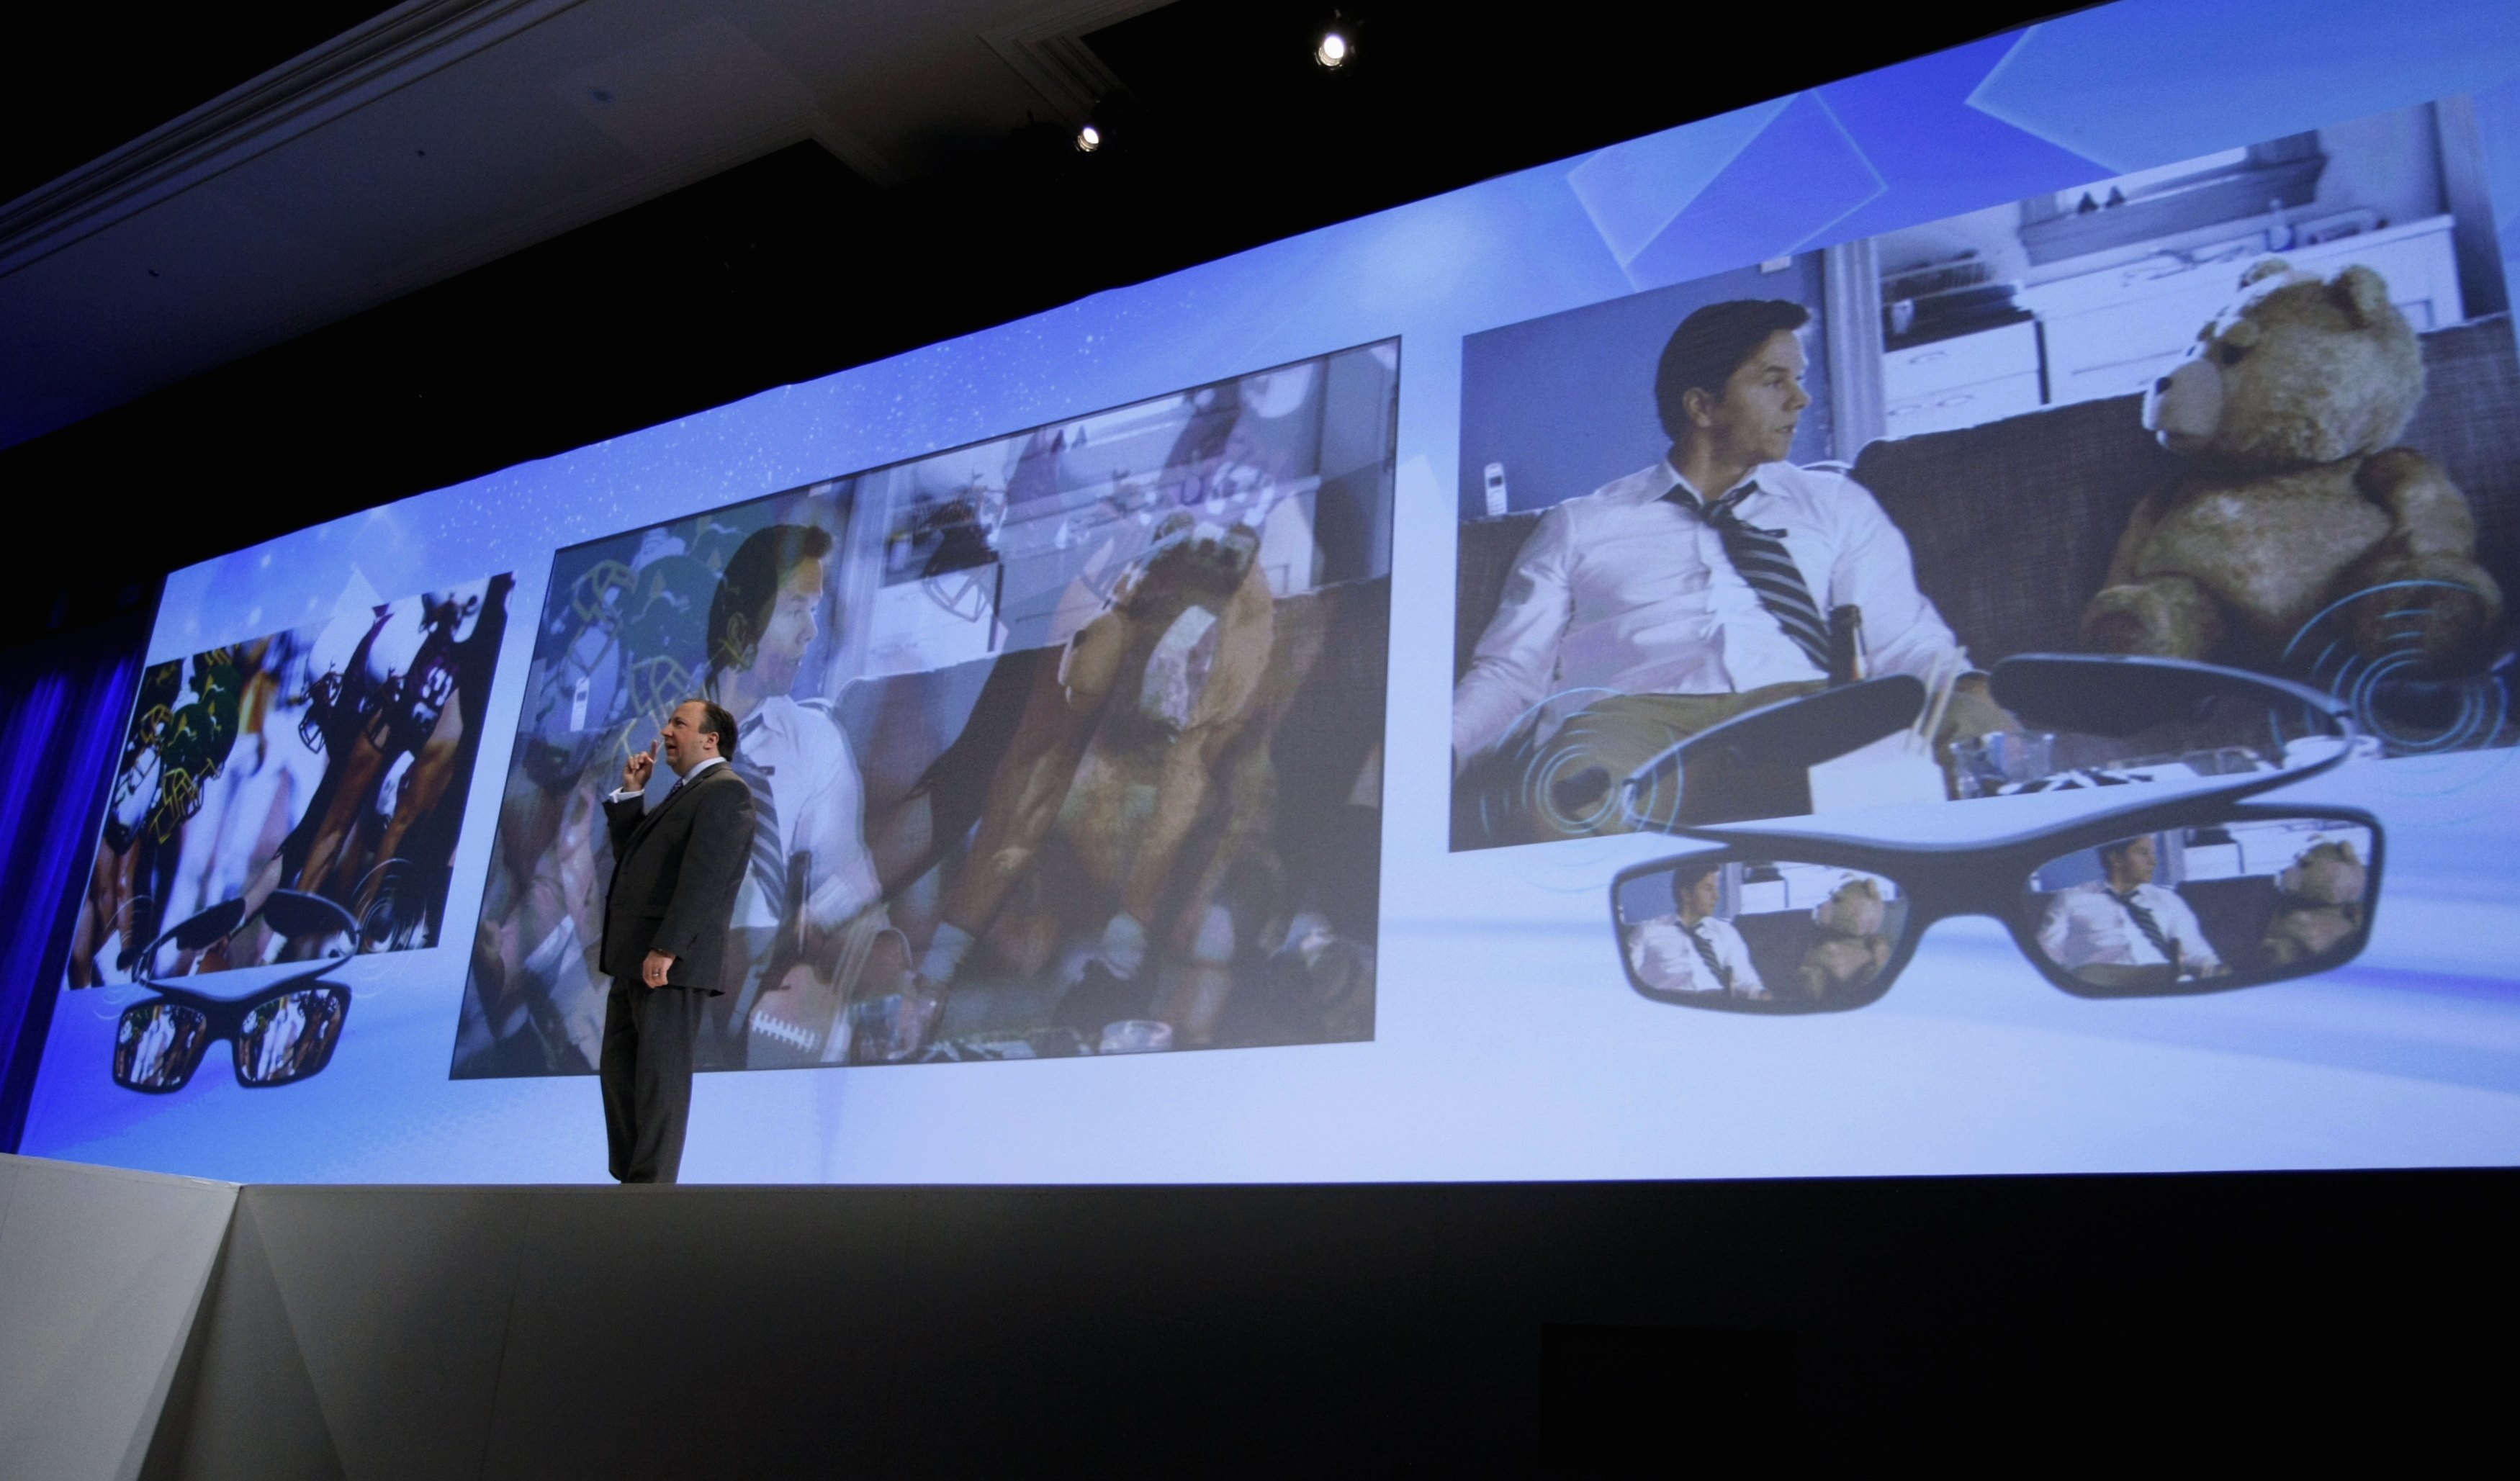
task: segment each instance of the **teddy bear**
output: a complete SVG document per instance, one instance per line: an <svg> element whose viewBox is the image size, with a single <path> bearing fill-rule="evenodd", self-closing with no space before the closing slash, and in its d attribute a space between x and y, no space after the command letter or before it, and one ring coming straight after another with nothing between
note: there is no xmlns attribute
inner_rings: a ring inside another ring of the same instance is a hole
<svg viewBox="0 0 2520 1481"><path fill-rule="evenodd" d="M2366 660L2391 654L2422 675L2456 675L2486 658L2499 632L2501 593L2475 559L2475 525L2462 492L2417 451L2393 445L2423 395L2420 345L2380 274L2357 264L2324 281L2270 257L2247 270L2238 302L2202 329L2187 358L2146 392L2142 426L2186 466L2133 512L2101 589L2086 607L2081 635L2092 650L2273 667L2295 636L2335 603L2387 586L2388 597L2350 603L2336 614L2343 634Z"/></svg>
<svg viewBox="0 0 2520 1481"><path fill-rule="evenodd" d="M1817 933L1802 957L1795 975L1799 986L1810 999L1820 1001L1840 990L1859 990L1868 984L1888 963L1892 946L1883 932L1888 908L1872 878L1855 878L1842 884L1812 912Z"/></svg>
<svg viewBox="0 0 2520 1481"><path fill-rule="evenodd" d="M1154 1017L1171 1023L1183 1048L1211 1043L1239 967L1282 918L1283 869L1274 833L1279 783L1269 740L1290 707L1320 646L1281 641L1257 531L1244 522L1222 528L1178 511L1156 526L1151 545L1115 582L1106 609L1072 636L1055 670L1035 668L1016 732L997 760L968 858L941 900L942 920L1029 975L1081 927L1102 937L1054 1013L1090 1043L1110 1021ZM940 1021L954 967L941 960L921 969L886 1041L859 1053L895 1060L916 1054Z"/></svg>
<svg viewBox="0 0 2520 1481"><path fill-rule="evenodd" d="M2271 965L2283 965L2323 958L2362 929L2368 871L2350 841L2328 840L2314 844L2276 877L2282 900L2262 936L2261 948Z"/></svg>

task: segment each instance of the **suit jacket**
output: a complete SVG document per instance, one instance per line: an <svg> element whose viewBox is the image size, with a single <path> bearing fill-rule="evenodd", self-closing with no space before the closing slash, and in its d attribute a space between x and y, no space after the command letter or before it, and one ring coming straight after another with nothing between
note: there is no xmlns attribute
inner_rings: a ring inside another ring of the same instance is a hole
<svg viewBox="0 0 2520 1481"><path fill-rule="evenodd" d="M698 772L652 813L641 796L604 804L615 861L608 892L599 965L610 977L638 980L646 954L652 950L674 955L667 983L716 994L733 910L749 863L755 824L751 790L729 763Z"/></svg>

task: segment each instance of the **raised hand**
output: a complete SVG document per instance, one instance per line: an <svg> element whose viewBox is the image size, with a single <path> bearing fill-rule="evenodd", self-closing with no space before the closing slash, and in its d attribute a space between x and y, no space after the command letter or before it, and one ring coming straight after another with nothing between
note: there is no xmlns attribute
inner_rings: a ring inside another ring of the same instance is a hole
<svg viewBox="0 0 2520 1481"><path fill-rule="evenodd" d="M626 760L622 776L622 787L627 790L644 790L653 773L654 767L654 753L651 750L634 753Z"/></svg>

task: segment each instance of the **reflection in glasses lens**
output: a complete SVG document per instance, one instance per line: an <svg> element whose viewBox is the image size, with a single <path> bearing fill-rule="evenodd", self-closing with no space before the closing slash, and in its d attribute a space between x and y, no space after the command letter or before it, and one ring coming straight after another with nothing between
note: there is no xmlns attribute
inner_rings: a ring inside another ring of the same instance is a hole
<svg viewBox="0 0 2520 1481"><path fill-rule="evenodd" d="M1885 875L1834 866L1784 861L1757 862L1712 855L1623 877L1616 894L1622 948L1633 981L1650 995L1704 1006L1756 1006L1781 1013L1858 1007L1873 999L1907 926L1908 903L1897 883Z"/></svg>
<svg viewBox="0 0 2520 1481"><path fill-rule="evenodd" d="M189 1080L209 1031L206 1015L197 1010L161 1000L129 1008L120 1015L113 1060L113 1079L130 1089L159 1091L179 1089Z"/></svg>
<svg viewBox="0 0 2520 1481"><path fill-rule="evenodd" d="M2105 992L2154 993L2212 986L2226 976L2297 975L2338 965L2359 953L2367 930L2373 830L2337 820L2303 816L2133 834L2060 856L2039 867L2027 882L2023 920L2048 961L2080 982Z"/></svg>
<svg viewBox="0 0 2520 1481"><path fill-rule="evenodd" d="M342 1015L340 1000L334 992L319 988L291 992L259 1005L247 1013L238 1045L238 1073L243 1084L257 1086L285 1084L319 1069L328 1057Z"/></svg>

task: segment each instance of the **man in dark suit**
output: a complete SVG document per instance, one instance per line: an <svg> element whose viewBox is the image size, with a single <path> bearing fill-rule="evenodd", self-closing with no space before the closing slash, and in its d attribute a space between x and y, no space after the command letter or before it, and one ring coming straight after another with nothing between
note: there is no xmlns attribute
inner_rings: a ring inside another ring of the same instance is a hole
<svg viewBox="0 0 2520 1481"><path fill-rule="evenodd" d="M716 996L732 913L749 862L755 827L752 791L728 763L738 743L733 715L715 703L695 699L678 706L659 734L659 749L680 780L652 812L643 797L656 761L653 752L635 753L625 764L621 787L606 798L605 809L615 862L607 899L599 967L611 978L599 1069L613 1177L624 1183L675 1182L688 1120L694 1047L703 996Z"/></svg>

